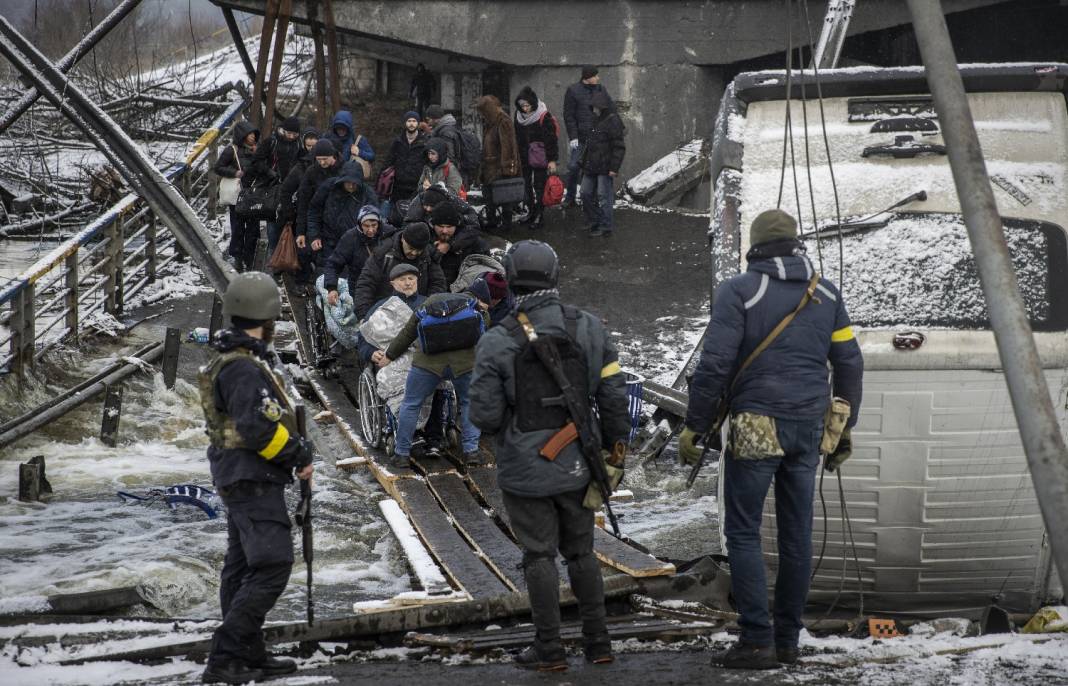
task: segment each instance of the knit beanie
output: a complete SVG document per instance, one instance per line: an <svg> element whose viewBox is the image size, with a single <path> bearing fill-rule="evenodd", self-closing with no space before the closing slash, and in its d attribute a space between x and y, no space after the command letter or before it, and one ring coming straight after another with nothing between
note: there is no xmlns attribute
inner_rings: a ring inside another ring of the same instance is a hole
<svg viewBox="0 0 1068 686"><path fill-rule="evenodd" d="M334 156L336 153L333 143L327 138L320 138L316 143L312 150L312 157L319 157Z"/></svg>
<svg viewBox="0 0 1068 686"><path fill-rule="evenodd" d="M588 79L598 75L599 71L597 67L591 66L586 66L582 68L581 75L582 80Z"/></svg>
<svg viewBox="0 0 1068 686"><path fill-rule="evenodd" d="M497 300L506 298L508 294L508 284L506 279L502 274L492 271L484 274L483 277L488 287L491 298Z"/></svg>
<svg viewBox="0 0 1068 686"><path fill-rule="evenodd" d="M301 132L302 124L300 118L295 116L285 118L282 127L284 131L299 133Z"/></svg>
<svg viewBox="0 0 1068 686"><path fill-rule="evenodd" d="M402 122L403 123L410 119L414 119L420 121L421 119L418 112L412 111L407 111L404 115Z"/></svg>
<svg viewBox="0 0 1068 686"><path fill-rule="evenodd" d="M797 224L795 219L784 211L777 209L771 209L761 213L752 222L750 230L750 245L756 245L775 240L797 238Z"/></svg>
<svg viewBox="0 0 1068 686"><path fill-rule="evenodd" d="M420 197L420 204L435 207L439 204L448 200L448 196L438 188L431 187L425 190L424 190Z"/></svg>
<svg viewBox="0 0 1068 686"><path fill-rule="evenodd" d="M420 222L415 222L408 225L404 230L402 235L404 240L411 248L420 250L426 247L430 241L430 230L426 223Z"/></svg>
<svg viewBox="0 0 1068 686"><path fill-rule="evenodd" d="M428 107L426 111L426 119L441 119L444 115L444 110L440 105L434 104Z"/></svg>
<svg viewBox="0 0 1068 686"><path fill-rule="evenodd" d="M400 263L391 268L389 275L389 280L391 281L405 274L410 274L419 275L419 270L416 266L409 263Z"/></svg>
<svg viewBox="0 0 1068 686"><path fill-rule="evenodd" d="M466 291L481 301L488 304L491 300L492 297L487 284L482 276L477 278L467 287Z"/></svg>
<svg viewBox="0 0 1068 686"><path fill-rule="evenodd" d="M434 205L431 214L431 222L433 226L447 225L457 227L462 223L462 216L453 203L448 201L444 201Z"/></svg>

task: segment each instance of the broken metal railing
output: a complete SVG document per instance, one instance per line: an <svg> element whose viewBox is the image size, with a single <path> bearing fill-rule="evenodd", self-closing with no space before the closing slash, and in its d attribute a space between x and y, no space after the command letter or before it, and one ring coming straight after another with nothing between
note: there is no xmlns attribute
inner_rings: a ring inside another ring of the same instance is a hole
<svg viewBox="0 0 1068 686"><path fill-rule="evenodd" d="M43 354L60 343L75 343L84 324L100 312L115 316L121 315L127 302L147 286L155 282L172 263L185 257L176 239L139 195L130 193L73 236L52 250L0 290L0 372L14 372L21 380ZM217 207L217 180L211 171L217 158L219 142L229 133L246 104L243 99L230 104L193 145L185 160L166 169L163 174L167 181L177 185L198 214L215 217Z"/></svg>

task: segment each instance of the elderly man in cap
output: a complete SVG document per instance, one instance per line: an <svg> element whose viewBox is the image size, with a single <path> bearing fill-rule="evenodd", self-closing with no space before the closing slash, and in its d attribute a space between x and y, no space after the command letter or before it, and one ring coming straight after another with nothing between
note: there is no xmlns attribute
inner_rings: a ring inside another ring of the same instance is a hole
<svg viewBox="0 0 1068 686"><path fill-rule="evenodd" d="M381 299L391 294L393 289L389 277L394 266L403 263L411 264L418 269L418 292L426 296L447 291L447 285L440 266L431 253L431 229L425 222L410 223L401 231L396 232L367 259L360 273L353 296L355 314L364 321L372 306Z"/></svg>
<svg viewBox="0 0 1068 686"><path fill-rule="evenodd" d="M717 290L700 360L690 386L688 411L679 441L679 453L687 462L696 463L703 453L697 439L713 440L718 416L729 408L730 428L723 469L725 508L724 530L731 569L732 593L740 614L740 636L737 644L715 656L712 662L729 668L768 669L796 662L798 639L811 575L813 494L821 453L827 455L825 467L833 471L851 454L850 429L856 422L861 399L863 362L840 291L817 273L797 235L796 220L777 208L762 213L752 222L746 271L723 282ZM768 594L760 535L764 499L774 478L779 565L774 594L774 628L768 608ZM846 426L837 441L824 431L826 415L829 426ZM828 361L833 371L833 388L828 382Z"/></svg>

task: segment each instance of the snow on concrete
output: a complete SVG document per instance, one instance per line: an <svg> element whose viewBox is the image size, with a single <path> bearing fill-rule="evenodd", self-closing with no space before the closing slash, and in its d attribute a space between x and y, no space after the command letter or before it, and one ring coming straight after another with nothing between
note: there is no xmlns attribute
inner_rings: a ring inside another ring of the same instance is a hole
<svg viewBox="0 0 1068 686"><path fill-rule="evenodd" d="M669 179L693 163L702 153L703 139L696 139L682 145L633 177L627 182L626 187L629 192L635 195L643 195Z"/></svg>

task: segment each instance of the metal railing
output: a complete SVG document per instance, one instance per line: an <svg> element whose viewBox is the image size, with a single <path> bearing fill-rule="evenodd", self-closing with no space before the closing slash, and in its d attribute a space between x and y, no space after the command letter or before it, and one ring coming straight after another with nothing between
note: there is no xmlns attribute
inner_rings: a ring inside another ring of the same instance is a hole
<svg viewBox="0 0 1068 686"><path fill-rule="evenodd" d="M0 370L16 374L21 380L41 356L58 344L76 342L82 326L94 315L101 312L119 317L130 299L156 280L175 262L185 258L174 236L138 195L131 193L110 208L76 234L52 250L0 290ZM216 215L217 180L211 170L217 158L219 142L229 133L246 103L237 99L220 115L193 145L184 162L174 164L163 173L166 181L177 185L198 214Z"/></svg>

